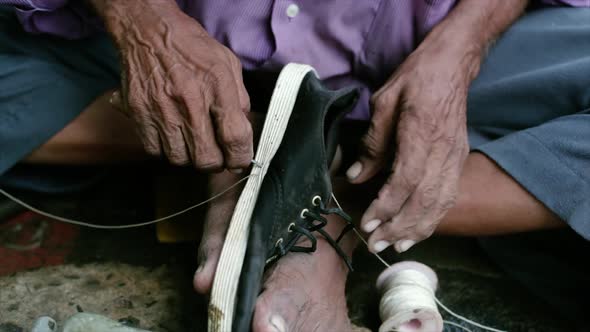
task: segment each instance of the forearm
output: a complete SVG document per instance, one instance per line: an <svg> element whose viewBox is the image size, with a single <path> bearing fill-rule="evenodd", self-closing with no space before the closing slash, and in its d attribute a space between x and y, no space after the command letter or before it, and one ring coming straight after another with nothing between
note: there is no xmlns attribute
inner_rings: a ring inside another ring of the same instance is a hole
<svg viewBox="0 0 590 332"><path fill-rule="evenodd" d="M463 79L468 83L476 77L481 63L489 46L523 13L529 1L525 0L461 0L448 16L431 31L416 51L427 49L456 59L458 65L465 66Z"/></svg>

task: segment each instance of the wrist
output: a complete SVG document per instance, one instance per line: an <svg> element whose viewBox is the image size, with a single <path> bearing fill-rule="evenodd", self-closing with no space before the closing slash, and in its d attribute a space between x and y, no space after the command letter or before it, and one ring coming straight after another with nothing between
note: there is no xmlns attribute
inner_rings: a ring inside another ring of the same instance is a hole
<svg viewBox="0 0 590 332"><path fill-rule="evenodd" d="M483 2L479 0L462 0L458 4L445 19L438 24L427 36L421 46L438 52L441 56L455 59L456 66L459 70L463 70L465 78L469 84L478 74L480 65L484 58L490 46L500 35L506 29L524 12L528 0L515 0L511 1L501 0L487 0Z"/></svg>
<svg viewBox="0 0 590 332"><path fill-rule="evenodd" d="M103 20L106 28L113 38L116 45L120 47L125 44L126 36L130 30L142 31L148 33L155 28L162 22L167 20L184 14L180 9L174 0L145 0L140 2L136 1L120 0L88 0L96 12Z"/></svg>
<svg viewBox="0 0 590 332"><path fill-rule="evenodd" d="M477 38L464 32L455 32L451 30L443 30L437 31L433 31L420 45L416 51L431 55L430 58L437 58L446 64L445 67L452 76L453 80L459 85L465 86L467 88L472 80L477 76L481 64L485 55L488 44Z"/></svg>

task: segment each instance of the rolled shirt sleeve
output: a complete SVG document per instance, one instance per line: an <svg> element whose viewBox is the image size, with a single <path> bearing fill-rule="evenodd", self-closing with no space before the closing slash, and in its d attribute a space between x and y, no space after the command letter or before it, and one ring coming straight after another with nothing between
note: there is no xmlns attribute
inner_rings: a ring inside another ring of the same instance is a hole
<svg viewBox="0 0 590 332"><path fill-rule="evenodd" d="M15 9L18 17L24 28L28 32L38 34L45 33L69 39L79 39L88 36L101 29L101 24L99 19L90 10L85 3L85 1L78 0L0 0L0 5L12 5Z"/></svg>

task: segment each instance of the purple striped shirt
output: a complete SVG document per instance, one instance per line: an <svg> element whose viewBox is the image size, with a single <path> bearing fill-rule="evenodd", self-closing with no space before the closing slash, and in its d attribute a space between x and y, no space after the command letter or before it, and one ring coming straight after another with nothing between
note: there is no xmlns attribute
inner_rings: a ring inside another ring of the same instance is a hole
<svg viewBox="0 0 590 332"><path fill-rule="evenodd" d="M405 57L409 54L431 29L447 15L458 0L246 0L177 0L181 9L202 24L212 36L234 51L246 69L262 68L277 69L289 62L305 63L314 66L329 87L358 86L362 92L361 102L352 115L353 118L365 119L369 117L368 101L370 93L381 85ZM46 33L69 38L81 38L97 30L101 23L89 11L81 0L0 0L0 4L15 5L20 20L27 31L34 33ZM547 5L590 6L590 0L536 0Z"/></svg>

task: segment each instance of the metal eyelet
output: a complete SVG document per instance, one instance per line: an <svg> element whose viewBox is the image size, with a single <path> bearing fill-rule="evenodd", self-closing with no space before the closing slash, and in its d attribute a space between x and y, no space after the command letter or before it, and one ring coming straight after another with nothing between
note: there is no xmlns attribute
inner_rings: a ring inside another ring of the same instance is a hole
<svg viewBox="0 0 590 332"><path fill-rule="evenodd" d="M281 238L275 243L275 247L277 247L281 244L283 243L283 238Z"/></svg>
<svg viewBox="0 0 590 332"><path fill-rule="evenodd" d="M288 227L288 231L289 233L292 232L292 227L296 226L296 224L294 223L290 223Z"/></svg>
<svg viewBox="0 0 590 332"><path fill-rule="evenodd" d="M305 214L309 212L310 211L306 208L302 210L300 214L300 218L302 219L306 219L306 218Z"/></svg>
<svg viewBox="0 0 590 332"><path fill-rule="evenodd" d="M321 196L317 195L312 198L312 204L315 206L319 206L322 200Z"/></svg>
<svg viewBox="0 0 590 332"><path fill-rule="evenodd" d="M272 262L277 259L277 255L274 255L272 256L265 261L265 265L266 265Z"/></svg>

